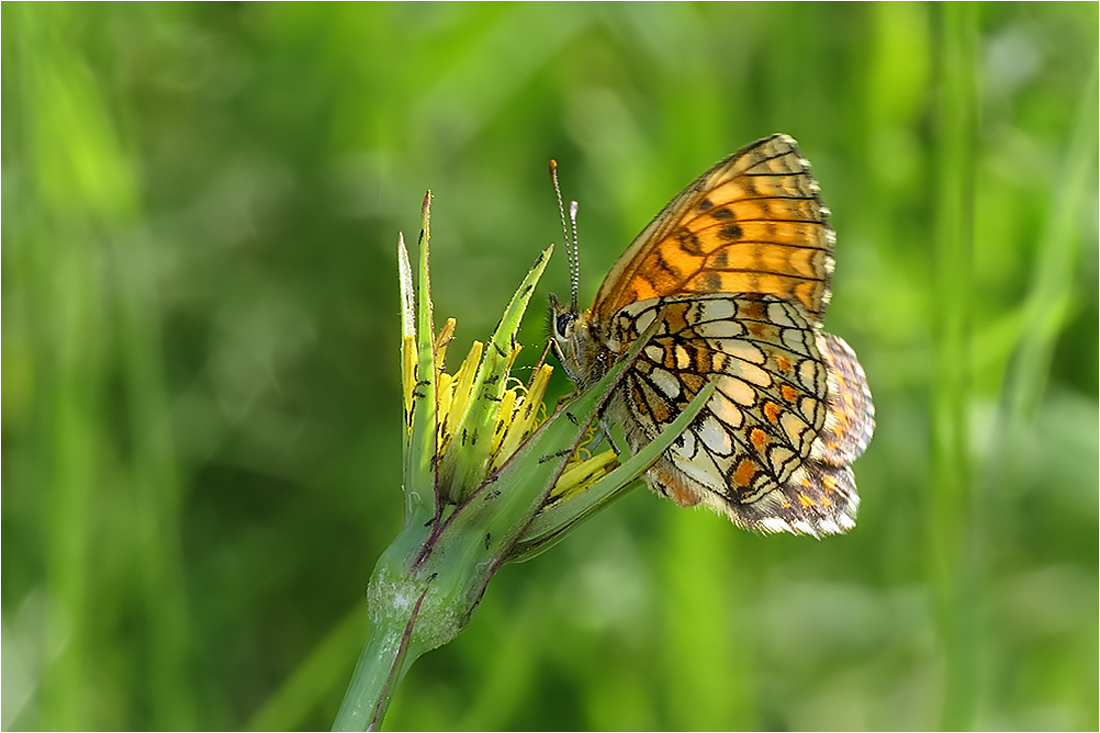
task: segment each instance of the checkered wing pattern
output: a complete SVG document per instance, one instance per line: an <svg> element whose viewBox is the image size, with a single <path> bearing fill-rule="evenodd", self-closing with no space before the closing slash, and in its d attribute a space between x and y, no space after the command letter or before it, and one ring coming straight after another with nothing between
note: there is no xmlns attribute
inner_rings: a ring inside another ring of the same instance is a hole
<svg viewBox="0 0 1100 733"><path fill-rule="evenodd" d="M831 342L823 342L799 306L771 296L710 294L643 301L623 308L615 318L611 348L634 341L656 318L659 328L628 375L615 407L634 450L649 442L676 417L707 382L717 379L717 389L707 405L647 476L651 487L682 505L705 504L728 515L738 525L760 532L787 531L817 535L841 532L853 526L858 499L847 462L866 440L852 431L866 424L855 417L843 418L855 407L833 389ZM849 371L847 384L854 384L857 374Z"/></svg>
<svg viewBox="0 0 1100 733"><path fill-rule="evenodd" d="M691 425L646 474L651 488L684 506L703 504L726 514L738 525L756 531L820 535L844 532L854 526L859 500L850 463L865 450L874 429L874 410L864 373L850 347L820 328L829 299L835 238L808 164L790 136L776 135L755 142L717 164L678 195L643 231L611 270L589 311L580 316L557 305L553 322L565 326L556 335L559 355L579 384L590 384L656 320L659 329L630 370L613 401L611 416L622 424L635 451L658 435L709 381L717 381L716 392Z"/></svg>

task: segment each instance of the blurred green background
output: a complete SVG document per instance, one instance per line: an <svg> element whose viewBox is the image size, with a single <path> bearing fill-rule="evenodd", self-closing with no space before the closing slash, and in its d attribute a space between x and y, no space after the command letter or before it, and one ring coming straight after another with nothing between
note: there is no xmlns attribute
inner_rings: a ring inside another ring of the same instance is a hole
<svg viewBox="0 0 1100 733"><path fill-rule="evenodd" d="M433 281L437 318L458 317L457 355L490 330L538 251L562 237L545 167L557 158L566 196L581 201L582 300L589 301L618 252L681 187L727 153L773 131L793 134L812 163L839 238L833 300L825 325L856 348L875 394L879 429L855 468L863 500L858 528L841 538L756 537L638 490L535 561L502 569L466 632L415 665L385 721L388 729L1097 729L1098 549L1097 4L744 4L6 4L2 4L3 200L3 727L59 729L328 728L366 633L363 590L376 559L401 526L397 231L415 238L424 189L434 190ZM560 249L540 288L568 292L566 261ZM540 313L524 324L529 353L546 343Z"/></svg>

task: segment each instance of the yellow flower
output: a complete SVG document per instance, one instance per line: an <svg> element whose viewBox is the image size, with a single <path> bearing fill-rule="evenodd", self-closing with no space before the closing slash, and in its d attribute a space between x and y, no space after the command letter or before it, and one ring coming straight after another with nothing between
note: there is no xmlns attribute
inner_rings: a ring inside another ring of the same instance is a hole
<svg viewBox="0 0 1100 733"><path fill-rule="evenodd" d="M445 369L448 346L455 336L456 320L449 318L434 341L435 355L439 365L436 388L439 429L436 442L437 455L442 456L444 465L448 464L446 457L450 449L459 450L470 441L470 429L465 418L471 404L475 377L484 355L484 343L475 340L460 367L452 374ZM492 428L488 452L488 473L498 469L547 418L547 408L543 401L553 368L542 362L533 371L533 376L526 385L510 375L499 395L492 398L499 405L494 413L490 413ZM615 452L607 449L593 456L583 443L574 451L547 501L551 504L582 492L619 465ZM406 415L411 415L415 378L415 360L405 357L403 367L404 402ZM522 347L518 344L507 354L506 367L509 373ZM406 335L404 354L416 354L412 335ZM411 420L406 419L406 429L412 431ZM590 428L588 438L594 437L598 432ZM455 434L460 425L465 434ZM454 499L462 499L460 492Z"/></svg>

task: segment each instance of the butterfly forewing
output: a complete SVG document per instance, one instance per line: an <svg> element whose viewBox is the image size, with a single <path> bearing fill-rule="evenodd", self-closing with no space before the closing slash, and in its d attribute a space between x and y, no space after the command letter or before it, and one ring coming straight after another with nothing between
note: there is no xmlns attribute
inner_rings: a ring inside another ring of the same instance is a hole
<svg viewBox="0 0 1100 733"><path fill-rule="evenodd" d="M593 316L605 321L629 303L660 297L717 292L767 293L800 301L815 325L820 324L828 298L828 281L833 268L832 252L835 238L827 223L828 211L819 201L817 185L791 137L776 135L749 146L716 165L671 202L638 237L606 279L596 299Z"/></svg>

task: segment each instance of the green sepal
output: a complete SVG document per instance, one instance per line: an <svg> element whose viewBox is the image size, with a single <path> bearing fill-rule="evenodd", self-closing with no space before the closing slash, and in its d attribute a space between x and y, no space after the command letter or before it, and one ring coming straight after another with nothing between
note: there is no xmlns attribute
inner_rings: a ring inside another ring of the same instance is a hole
<svg viewBox="0 0 1100 733"><path fill-rule="evenodd" d="M415 324L417 359L414 375L415 382L412 400L411 419L404 473L405 525L421 524L437 514L438 502L437 478L434 470L437 448L436 434L438 429L437 377L433 317L428 260L430 244L430 212L431 192L427 191L422 208L422 226L419 238L419 280L415 295L416 305ZM403 307L406 307L411 295L402 289ZM408 262L407 251L402 258L404 263ZM403 238L399 246L404 249Z"/></svg>

